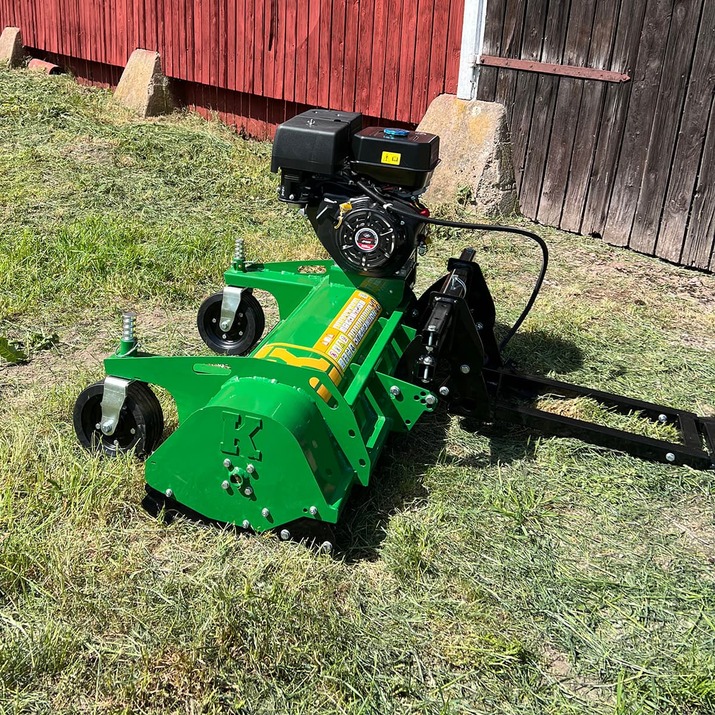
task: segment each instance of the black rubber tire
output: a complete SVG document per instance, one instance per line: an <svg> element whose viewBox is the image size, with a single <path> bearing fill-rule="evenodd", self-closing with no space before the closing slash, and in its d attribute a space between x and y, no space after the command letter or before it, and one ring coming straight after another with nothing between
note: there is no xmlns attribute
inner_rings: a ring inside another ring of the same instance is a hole
<svg viewBox="0 0 715 715"><path fill-rule="evenodd" d="M233 325L226 331L221 330L219 324L223 293L217 293L204 300L199 309L197 319L197 325L200 336L206 345L217 354L232 355L245 355L255 346L262 336L265 326L265 316L259 302L251 293L244 290Z"/></svg>
<svg viewBox="0 0 715 715"><path fill-rule="evenodd" d="M162 410L158 400L147 384L139 382L133 382L129 384L125 401L120 413L119 422L113 435L109 436L103 434L96 426L101 420L101 403L104 390L104 382L97 382L86 388L78 397L73 412L73 423L78 440L83 447L92 452L101 452L108 456L115 457L133 450L137 456L144 457L151 453L159 443L164 429L164 422Z"/></svg>

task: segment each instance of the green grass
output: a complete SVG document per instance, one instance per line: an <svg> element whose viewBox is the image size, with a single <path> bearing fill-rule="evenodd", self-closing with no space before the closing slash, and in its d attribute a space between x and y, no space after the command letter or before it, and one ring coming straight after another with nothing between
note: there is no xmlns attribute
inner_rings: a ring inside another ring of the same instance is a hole
<svg viewBox="0 0 715 715"><path fill-rule="evenodd" d="M88 382L101 376L101 359L117 343L120 309L136 308L140 334L147 349L175 353L205 352L192 323L201 298L220 287L235 236L246 237L249 257L277 259L320 256L319 244L295 211L275 201L276 178L269 173L270 144L244 141L219 124L179 115L149 122L133 120L102 91L81 89L70 80L0 69L0 334L21 345L31 359L15 367L0 361L0 712L269 713L699 714L715 712L715 534L712 473L652 464L566 439L550 439L499 425L470 433L441 413L423 420L411 435L391 439L368 490L355 495L339 531L344 550L336 560L269 536L249 537L181 520L165 526L141 511L142 466L129 457L113 461L90 457L77 446L69 419L75 397ZM689 272L587 239L539 228L551 244L553 260L545 288L510 353L525 369L715 415L715 277ZM472 239L495 296L500 324L513 322L529 292L538 260L532 249L503 237L484 239L438 232L419 281L424 287L442 272L446 258Z"/></svg>

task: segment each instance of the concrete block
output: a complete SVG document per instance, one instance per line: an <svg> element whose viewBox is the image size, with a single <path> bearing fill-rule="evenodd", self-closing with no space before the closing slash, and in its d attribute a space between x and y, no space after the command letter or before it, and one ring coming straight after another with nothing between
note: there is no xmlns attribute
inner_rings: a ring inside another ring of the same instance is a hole
<svg viewBox="0 0 715 715"><path fill-rule="evenodd" d="M158 116L172 111L174 105L170 93L168 80L162 72L160 56L157 52L140 49L136 49L131 55L123 72L114 94L115 99L136 112L142 117Z"/></svg>
<svg viewBox="0 0 715 715"><path fill-rule="evenodd" d="M5 27L0 36L0 63L6 63L11 67L17 67L22 65L24 57L22 38L20 29L16 27Z"/></svg>
<svg viewBox="0 0 715 715"><path fill-rule="evenodd" d="M429 204L447 203L467 205L475 214L492 218L512 214L518 210L518 204L511 151L511 146L505 108L498 103L462 100L453 95L441 95L433 100L417 130L439 135L441 163L435 171L429 188L423 199Z"/></svg>

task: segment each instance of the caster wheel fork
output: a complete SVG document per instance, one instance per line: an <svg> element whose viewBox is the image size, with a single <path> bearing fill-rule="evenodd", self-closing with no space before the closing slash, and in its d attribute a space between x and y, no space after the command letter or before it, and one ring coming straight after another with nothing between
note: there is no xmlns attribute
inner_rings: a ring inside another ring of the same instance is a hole
<svg viewBox="0 0 715 715"><path fill-rule="evenodd" d="M137 456L144 457L151 453L159 443L164 427L163 414L158 400L147 384L139 382L132 382L128 385L125 398L114 430L111 435L105 434L101 429L104 382L97 382L87 387L77 398L73 413L73 424L79 442L87 450L115 457L133 450Z"/></svg>

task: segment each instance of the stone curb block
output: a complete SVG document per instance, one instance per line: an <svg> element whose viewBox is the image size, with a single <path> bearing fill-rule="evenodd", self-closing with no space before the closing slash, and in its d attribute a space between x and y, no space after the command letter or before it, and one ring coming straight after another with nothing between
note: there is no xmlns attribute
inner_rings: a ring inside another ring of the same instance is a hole
<svg viewBox="0 0 715 715"><path fill-rule="evenodd" d="M439 135L441 163L437 168L425 197L427 203L464 204L478 215L489 217L506 216L518 211L518 205L506 111L502 104L491 102L461 100L453 95L441 95L433 100L417 130Z"/></svg>
<svg viewBox="0 0 715 715"><path fill-rule="evenodd" d="M18 67L22 66L24 57L23 45L21 32L19 28L7 26L0 35L0 63L6 63L11 67Z"/></svg>
<svg viewBox="0 0 715 715"><path fill-rule="evenodd" d="M157 52L141 49L136 49L132 53L123 72L114 94L115 99L127 107L135 111L142 117L156 116L172 112L174 105L170 92L168 78L162 73L160 56Z"/></svg>

